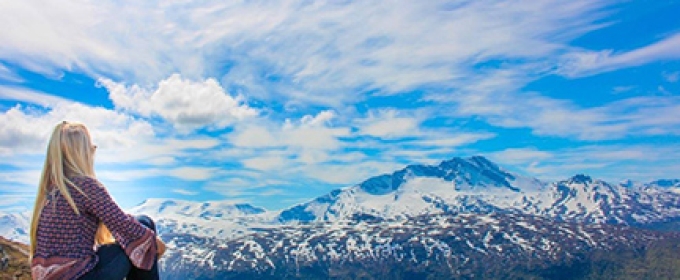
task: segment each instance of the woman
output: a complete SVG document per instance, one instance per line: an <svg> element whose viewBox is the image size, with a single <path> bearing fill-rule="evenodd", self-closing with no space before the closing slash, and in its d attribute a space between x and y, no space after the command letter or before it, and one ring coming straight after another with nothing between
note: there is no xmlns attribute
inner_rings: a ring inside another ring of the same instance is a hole
<svg viewBox="0 0 680 280"><path fill-rule="evenodd" d="M147 216L136 218L124 213L112 199L105 188L96 178L94 170L94 154L97 147L92 144L88 130L84 125L64 121L55 127L48 145L47 154L40 181L30 231L31 244L30 249L32 275L34 279L158 279L157 259L165 250L165 245L155 234L155 225ZM114 239L116 243L102 244Z"/></svg>

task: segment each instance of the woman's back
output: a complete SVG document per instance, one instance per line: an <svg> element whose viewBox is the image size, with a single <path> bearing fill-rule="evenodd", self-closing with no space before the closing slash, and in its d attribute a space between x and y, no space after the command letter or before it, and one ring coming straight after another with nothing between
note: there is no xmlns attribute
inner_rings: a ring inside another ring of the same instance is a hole
<svg viewBox="0 0 680 280"><path fill-rule="evenodd" d="M76 214L63 196L56 189L49 193L38 222L37 236L37 243L35 255L41 257L47 257L58 256L76 258L80 258L87 255L92 255L95 234L98 226L96 219L92 214L82 210L80 215ZM79 209L85 209L85 199L83 195L69 187L73 199ZM74 180L76 184L83 185L83 178Z"/></svg>
<svg viewBox="0 0 680 280"><path fill-rule="evenodd" d="M113 201L104 187L95 179L87 177L72 178L73 183L82 190L84 195L69 186L73 200L79 210L80 215L76 214L66 200L57 192L51 192L47 199L39 220L36 235L37 244L32 263L34 278L68 279L77 278L89 271L96 265L95 236L101 220L110 228L118 243L132 256L135 249L143 252L137 259L131 257L132 262L141 267L149 267L155 254L154 233L139 223L132 217L124 213Z"/></svg>

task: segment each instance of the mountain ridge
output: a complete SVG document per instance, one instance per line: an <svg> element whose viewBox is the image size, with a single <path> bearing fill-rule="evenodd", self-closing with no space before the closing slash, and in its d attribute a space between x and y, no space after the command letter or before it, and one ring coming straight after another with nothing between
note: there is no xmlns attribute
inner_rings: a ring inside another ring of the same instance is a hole
<svg viewBox="0 0 680 280"><path fill-rule="evenodd" d="M402 219L423 214L447 213L451 214L464 213L514 212L551 217L558 220L631 224L650 224L680 218L680 179L660 179L634 187L625 183L611 184L584 174L578 174L566 179L550 183L510 172L482 156L474 156L467 158L454 157L434 165L409 165L394 172L371 177L356 185L333 190L324 195L279 211L271 211L248 204L236 204L223 201L196 202L174 199L148 199L129 210L134 214L147 214L158 220L160 231L177 231L203 236L227 235L240 236L251 233L250 226L276 226L280 224L330 221L359 218L387 220L392 219ZM0 216L0 235L27 243L27 231L30 213L7 213Z"/></svg>
<svg viewBox="0 0 680 280"><path fill-rule="evenodd" d="M465 158L455 158L443 161L437 165L411 165L391 173L372 177L357 185L331 191L327 194L283 210L279 216L279 221L283 222L298 221L307 222L323 220L327 221L347 218L365 214L387 218L416 215L428 211L454 213L502 211L517 211L537 215L547 215L561 220L580 219L592 222L607 220L611 222L626 224L654 221L644 221L635 217L624 208L632 207L659 216L662 209L656 209L652 201L666 205L679 206L678 192L671 187L660 188L650 183L644 188L627 188L622 184L616 185L582 174L577 174L567 179L550 183L506 171L494 163L480 156ZM397 203L408 203L401 197L407 197L412 207L408 209L399 209ZM654 214L644 209L650 207L657 210ZM626 213L615 214L613 207ZM673 217L680 216L680 212L673 210ZM372 201L375 205L370 205L365 201ZM384 199L391 195L391 199Z"/></svg>

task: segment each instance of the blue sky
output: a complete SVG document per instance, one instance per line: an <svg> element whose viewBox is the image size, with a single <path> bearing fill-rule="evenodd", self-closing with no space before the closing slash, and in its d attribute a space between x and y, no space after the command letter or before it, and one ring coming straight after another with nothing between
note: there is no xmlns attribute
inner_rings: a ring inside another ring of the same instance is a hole
<svg viewBox="0 0 680 280"><path fill-rule="evenodd" d="M0 7L0 81L0 211L23 211L32 206L49 132L61 120L84 122L90 128L98 147L96 173L124 208L152 197L243 202L276 210L411 164L432 164L457 156L483 155L513 171L547 180L560 180L581 172L613 182L629 179L642 181L680 177L680 30L679 1L198 1L144 1L126 4L119 1L26 1L10 1Z"/></svg>

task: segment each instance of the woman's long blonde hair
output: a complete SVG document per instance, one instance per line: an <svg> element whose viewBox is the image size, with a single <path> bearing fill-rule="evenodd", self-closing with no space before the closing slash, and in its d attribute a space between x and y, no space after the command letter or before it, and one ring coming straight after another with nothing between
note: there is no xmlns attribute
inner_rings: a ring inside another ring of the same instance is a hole
<svg viewBox="0 0 680 280"><path fill-rule="evenodd" d="M81 214L69 191L68 185L85 196L83 191L69 179L76 176L84 176L96 178L94 170L94 151L96 147L92 143L88 130L83 124L75 123L70 123L65 121L58 124L53 131L47 149L47 153L40 180L33 213L30 231L30 257L32 257L36 251L38 222L43 208L46 202L46 198L48 193L56 188L66 200L77 215ZM101 223L97 232L96 240L98 243L111 240L110 232Z"/></svg>

